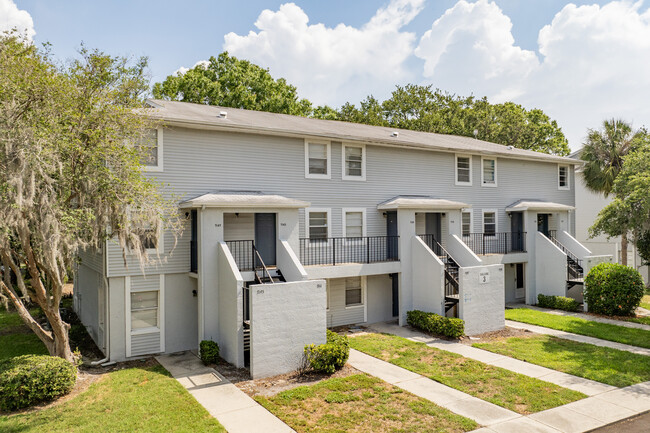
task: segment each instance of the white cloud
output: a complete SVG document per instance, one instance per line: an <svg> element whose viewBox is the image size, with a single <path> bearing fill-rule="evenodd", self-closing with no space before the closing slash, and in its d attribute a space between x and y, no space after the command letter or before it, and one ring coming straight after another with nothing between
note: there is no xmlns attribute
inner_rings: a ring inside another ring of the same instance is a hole
<svg viewBox="0 0 650 433"><path fill-rule="evenodd" d="M207 60L202 60L197 62L196 62L192 68L189 68L181 66L181 67L172 73L173 76L177 76L185 74L188 71L198 66L202 66L203 69L207 69L208 64L209 66L209 61Z"/></svg>
<svg viewBox="0 0 650 433"><path fill-rule="evenodd" d="M472 3L461 0L434 23L429 31L423 35L415 53L425 61L424 76L438 87L462 94L486 95L494 101L513 100L529 108L537 107L558 120L574 149L579 147L589 127L598 127L603 119L614 116L634 121L635 126L650 125L650 11L641 13L642 2L614 1L601 7L597 5L580 7L570 4L557 13L552 22L540 30L538 38L540 59L532 52L516 46L511 30L512 23L496 4L483 0Z"/></svg>
<svg viewBox="0 0 650 433"><path fill-rule="evenodd" d="M369 94L384 94L390 92L396 83L415 80L418 76L407 70L404 63L412 54L416 36L412 33L400 30L422 10L424 0L392 0L386 7L379 9L369 22L358 28L340 24L333 28L320 24L309 24L309 18L303 10L292 2L281 5L278 11L264 10L255 23L258 32L250 31L247 35L225 34L224 49L232 55L249 60L263 67L268 67L274 77L283 77L298 88L299 94L317 104L327 103L337 105L347 101L358 101Z"/></svg>
<svg viewBox="0 0 650 433"><path fill-rule="evenodd" d="M35 33L33 21L31 16L26 10L19 10L15 3L11 0L0 0L0 33L14 29L14 28L23 33L31 40Z"/></svg>

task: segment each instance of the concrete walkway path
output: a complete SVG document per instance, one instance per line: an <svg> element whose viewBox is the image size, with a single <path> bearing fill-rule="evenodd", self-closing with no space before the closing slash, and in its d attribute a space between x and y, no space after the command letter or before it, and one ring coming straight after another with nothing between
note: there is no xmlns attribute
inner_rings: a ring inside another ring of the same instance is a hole
<svg viewBox="0 0 650 433"><path fill-rule="evenodd" d="M156 360L180 382L201 405L226 428L229 433L292 433L296 432L260 405L216 371L203 365L199 358L190 352L185 352L178 355L169 355L157 356Z"/></svg>
<svg viewBox="0 0 650 433"><path fill-rule="evenodd" d="M515 309L520 308L524 308L561 316L567 316L579 318L595 322L608 324L630 328L642 329L650 331L650 325L639 323L605 318L582 313L564 311L562 310L540 308L535 306L522 304L507 304L506 307Z"/></svg>
<svg viewBox="0 0 650 433"><path fill-rule="evenodd" d="M410 371L352 349L348 363L357 369L374 376L458 414L474 420L484 426L473 433L559 433L582 433L650 410L650 381L625 388L611 390L569 404L526 416L521 415L446 386Z"/></svg>
<svg viewBox="0 0 650 433"><path fill-rule="evenodd" d="M610 341L582 335L567 332L521 322L506 320L505 323L509 327L528 330L535 333L550 335L573 341L590 344L598 346L605 347L647 356L650 356L650 349L643 348Z"/></svg>
<svg viewBox="0 0 650 433"><path fill-rule="evenodd" d="M468 358L499 367L527 376L539 379L548 382L592 396L618 388L605 384L565 373L519 360L453 341L438 339L417 331L389 323L372 324L371 329L376 331L400 336L415 341L424 343L431 347L455 353Z"/></svg>

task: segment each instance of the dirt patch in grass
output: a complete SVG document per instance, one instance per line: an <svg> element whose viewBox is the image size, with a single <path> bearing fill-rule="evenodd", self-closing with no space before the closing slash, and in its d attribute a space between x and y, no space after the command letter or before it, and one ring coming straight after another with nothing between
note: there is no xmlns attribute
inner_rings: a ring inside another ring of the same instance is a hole
<svg viewBox="0 0 650 433"><path fill-rule="evenodd" d="M505 327L504 329L471 336L472 337L462 338L461 343L468 345L472 345L476 343L494 341L496 341L511 337L517 337L524 338L531 337L535 335L534 333L528 330L518 329L509 327Z"/></svg>

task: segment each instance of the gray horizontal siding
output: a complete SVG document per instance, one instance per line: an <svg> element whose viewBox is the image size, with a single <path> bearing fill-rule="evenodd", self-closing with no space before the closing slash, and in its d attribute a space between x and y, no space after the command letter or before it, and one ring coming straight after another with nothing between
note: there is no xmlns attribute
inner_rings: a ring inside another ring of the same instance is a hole
<svg viewBox="0 0 650 433"><path fill-rule="evenodd" d="M311 206L332 209L332 236L343 236L341 208L360 207L366 208L367 232L369 236L386 234L386 220L376 208L377 204L395 196L412 194L425 195L470 203L474 210L474 231L481 231L481 209L498 209L498 231L509 231L509 219L505 213L505 207L520 199L537 199L574 205L573 190L557 190L557 163L514 160L499 157L497 164L497 188L480 187L481 157L474 155L472 169L473 187L455 186L454 154L431 151L399 149L372 145L367 146L366 181L342 180L341 142L331 142L331 179L306 179L304 175L304 141L300 139L177 128L170 128L164 132L164 172L150 174L165 183L169 183L175 194L187 198L218 190L255 190L292 197L310 202ZM171 236L165 237L165 272L189 272L189 225L173 255L169 255ZM137 274L141 272L137 263L130 260L128 272L124 267L119 249L113 246L109 249L110 275ZM305 236L304 212L301 210L300 235ZM161 267L149 266L148 271L160 272ZM574 186L573 172L570 184Z"/></svg>
<svg viewBox="0 0 650 433"><path fill-rule="evenodd" d="M88 249L79 252L79 258L82 264L93 270L103 276L103 257L102 249Z"/></svg>
<svg viewBox="0 0 650 433"><path fill-rule="evenodd" d="M160 290L160 279L159 275L148 275L146 276L135 276L131 277L131 291L154 290Z"/></svg>
<svg viewBox="0 0 650 433"><path fill-rule="evenodd" d="M152 333L132 335L131 338L131 356L136 356L159 353L160 351L160 332L156 333Z"/></svg>
<svg viewBox="0 0 650 433"><path fill-rule="evenodd" d="M360 323L364 322L364 305L345 308L345 278L328 280L328 284L329 308L327 312L327 326L329 327Z"/></svg>

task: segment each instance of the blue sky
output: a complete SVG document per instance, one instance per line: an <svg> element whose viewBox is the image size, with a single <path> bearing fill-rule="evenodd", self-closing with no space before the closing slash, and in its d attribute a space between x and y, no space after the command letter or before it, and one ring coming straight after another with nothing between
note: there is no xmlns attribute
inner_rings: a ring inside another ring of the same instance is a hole
<svg viewBox="0 0 650 433"><path fill-rule="evenodd" d="M148 2L139 0L102 2L86 1L0 0L0 29L16 26L32 28L36 43L51 42L55 56L62 60L73 57L81 42L116 55L149 56L153 82L225 50L268 68L275 77L283 76L314 103L337 106L347 101L356 103L368 94L385 99L396 84L428 84L463 95L487 96L493 101L513 100L529 108L540 107L560 123L574 149L579 147L588 127L597 127L605 117L624 117L637 127L650 124L650 14L647 3L627 1L489 0L435 0L294 1L229 1L188 0L182 3L167 1Z"/></svg>

